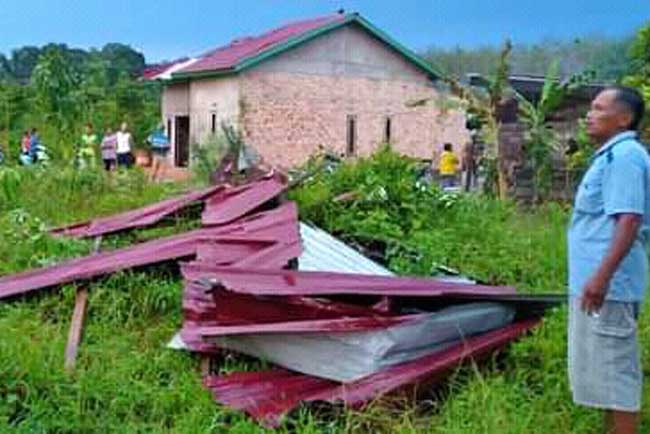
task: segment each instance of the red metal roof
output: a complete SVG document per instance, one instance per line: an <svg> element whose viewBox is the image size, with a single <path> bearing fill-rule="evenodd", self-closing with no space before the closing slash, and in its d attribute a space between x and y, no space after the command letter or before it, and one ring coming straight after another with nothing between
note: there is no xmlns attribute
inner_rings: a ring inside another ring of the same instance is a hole
<svg viewBox="0 0 650 434"><path fill-rule="evenodd" d="M390 367L355 382L344 384L284 370L278 370L258 372L237 372L223 376L207 376L203 383L211 389L215 400L220 403L246 412L254 418L268 426L274 427L280 424L282 416L296 407L301 402L342 402L349 406L357 407L382 395L411 385L434 382L447 372L466 360L483 358L530 330L540 322L536 319L529 319L468 339L445 350L408 362Z"/></svg>
<svg viewBox="0 0 650 434"><path fill-rule="evenodd" d="M198 266L194 264L183 264L182 269L186 279L207 278L213 279L229 291L259 295L273 295L277 296L300 295L311 296L345 294L412 296L492 295L515 294L514 287L480 285L449 282L433 278L424 278L362 275L324 272L306 272L287 270L268 270L248 268Z"/></svg>
<svg viewBox="0 0 650 434"><path fill-rule="evenodd" d="M218 242L222 239L230 239L234 236L250 236L254 238L265 238L285 240L290 244L295 243L299 236L297 225L297 209L293 203L287 203L279 208L242 219L233 224L214 228L200 229L177 235L130 246L125 248L71 260L52 266L7 276L0 277L0 299L24 294L45 288L82 280L86 280L123 270L167 261L194 257L199 244L206 239Z"/></svg>
<svg viewBox="0 0 650 434"><path fill-rule="evenodd" d="M202 223L207 226L224 224L229 223L253 211L265 203L281 194L286 189L286 185L274 176L256 182L238 187L226 189L208 199L205 210L202 216Z"/></svg>
<svg viewBox="0 0 650 434"><path fill-rule="evenodd" d="M335 14L317 18L293 22L258 36L241 37L224 46L215 49L205 54L191 65L177 72L182 73L222 70L232 69L239 63L287 41L292 38L300 36L310 31L318 29L326 25L345 20L346 14Z"/></svg>
<svg viewBox="0 0 650 434"><path fill-rule="evenodd" d="M165 217L175 213L197 201L204 201L227 187L220 185L188 193L181 196L169 199L140 208L111 216L57 228L49 232L55 235L61 235L81 238L105 235L130 229L146 227L158 223Z"/></svg>

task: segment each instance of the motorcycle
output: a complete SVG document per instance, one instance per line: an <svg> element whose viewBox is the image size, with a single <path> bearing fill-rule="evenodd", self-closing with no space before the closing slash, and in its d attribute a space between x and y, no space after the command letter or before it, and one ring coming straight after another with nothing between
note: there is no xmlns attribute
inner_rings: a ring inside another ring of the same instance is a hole
<svg viewBox="0 0 650 434"><path fill-rule="evenodd" d="M21 164L25 166L36 165L47 165L50 160L49 153L45 145L38 143L40 144L35 145L34 149L30 149L29 152L22 152L19 158Z"/></svg>

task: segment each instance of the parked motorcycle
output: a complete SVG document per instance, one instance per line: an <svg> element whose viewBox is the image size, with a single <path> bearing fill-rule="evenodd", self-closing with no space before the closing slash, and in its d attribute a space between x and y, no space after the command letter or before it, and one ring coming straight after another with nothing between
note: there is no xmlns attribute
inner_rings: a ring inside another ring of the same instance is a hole
<svg viewBox="0 0 650 434"><path fill-rule="evenodd" d="M35 149L30 149L30 151L21 153L19 159L21 164L25 166L38 165L47 165L50 160L49 153L46 146L40 143L35 146Z"/></svg>

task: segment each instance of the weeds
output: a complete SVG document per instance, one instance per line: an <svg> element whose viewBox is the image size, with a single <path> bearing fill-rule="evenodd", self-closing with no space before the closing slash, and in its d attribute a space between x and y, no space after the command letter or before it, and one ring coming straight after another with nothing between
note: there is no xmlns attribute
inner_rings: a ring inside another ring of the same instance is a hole
<svg viewBox="0 0 650 434"><path fill-rule="evenodd" d="M0 305L0 433L269 433L243 414L216 405L201 385L197 359L188 354L164 348L181 323L181 280L173 268L163 266L145 271L119 273L91 283L86 328L74 376L64 374L63 356L76 288L68 285L63 290ZM370 252L377 250L393 270L406 274L428 275L444 264L491 282L513 284L525 292L563 292L565 277L565 242L566 210L553 204L524 211L514 205L479 196L448 196L434 186L418 185L414 162L385 151L371 158L345 164L336 171L318 175L291 195L300 203L301 217L340 235ZM575 407L570 400L565 367L566 311L561 308L549 314L541 328L486 363L459 368L436 392L438 399L413 402L413 397L382 399L356 411L310 405L293 412L277 433L442 433L449 434L502 433L574 433L597 432L600 426L599 413ZM0 273L11 272L89 252L88 242L50 238L45 228L127 209L164 197L172 191L142 181L137 172L123 174L111 180L103 178L73 180L65 170L40 173L19 171L22 178L13 203L0 202ZM112 249L133 241L185 229L181 221L172 227L105 239L102 245ZM222 372L259 368L265 365L229 355L220 367ZM650 370L650 323L643 314L639 325L646 371ZM643 412L641 433L649 430L650 414ZM333 201L338 195L356 191L352 200ZM643 392L647 402L650 397L648 385Z"/></svg>

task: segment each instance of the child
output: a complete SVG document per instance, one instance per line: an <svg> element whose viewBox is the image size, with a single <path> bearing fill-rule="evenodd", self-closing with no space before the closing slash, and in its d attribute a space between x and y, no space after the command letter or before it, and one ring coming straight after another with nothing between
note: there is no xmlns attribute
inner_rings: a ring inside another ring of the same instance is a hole
<svg viewBox="0 0 650 434"><path fill-rule="evenodd" d="M456 175L458 170L459 160L453 152L453 147L451 143L444 143L443 151L440 156L439 165L439 170L441 181L441 186L443 189L447 188L454 187L456 183Z"/></svg>

